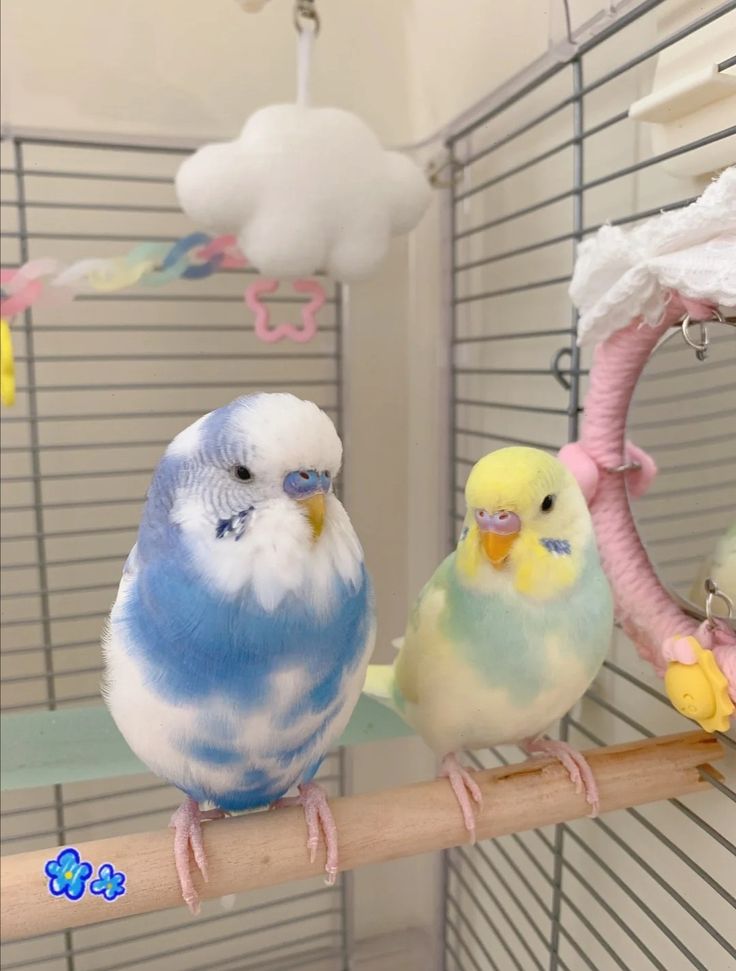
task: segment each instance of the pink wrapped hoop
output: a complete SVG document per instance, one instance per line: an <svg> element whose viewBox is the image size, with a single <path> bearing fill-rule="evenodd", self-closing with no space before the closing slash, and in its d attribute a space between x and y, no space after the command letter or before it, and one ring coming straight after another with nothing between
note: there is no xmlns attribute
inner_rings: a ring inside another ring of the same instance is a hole
<svg viewBox="0 0 736 971"><path fill-rule="evenodd" d="M640 538L630 509L629 494L641 495L657 472L651 457L625 440L626 420L632 396L645 364L661 336L688 313L693 320L712 319L714 307L673 294L663 320L655 327L643 325L638 318L603 341L596 349L579 440L562 448L560 458L575 475L589 503L603 565L612 585L618 620L643 657L650 662L661 677L665 672L673 640L695 635L703 646L712 649L722 671L728 676L730 694L736 698L736 637L725 623L702 624L685 613L661 583Z"/></svg>

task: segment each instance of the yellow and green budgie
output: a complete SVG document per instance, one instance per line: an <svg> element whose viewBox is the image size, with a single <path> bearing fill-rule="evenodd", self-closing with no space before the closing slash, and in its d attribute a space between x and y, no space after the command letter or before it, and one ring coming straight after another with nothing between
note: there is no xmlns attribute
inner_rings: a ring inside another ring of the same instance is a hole
<svg viewBox="0 0 736 971"><path fill-rule="evenodd" d="M480 805L481 793L470 773L458 763L457 752L517 742L527 754L552 754L560 760L596 814L599 800L595 781L586 759L566 743L541 737L542 732L569 711L593 681L605 658L612 636L613 612L611 592L599 560L592 524L584 497L571 473L554 457L534 448L508 447L484 456L471 470L465 489L467 511L457 548L439 566L414 605L394 665L370 665L364 692L388 704L419 732L441 760L441 775L448 777L463 814L466 827L474 840L475 820L471 799Z"/></svg>

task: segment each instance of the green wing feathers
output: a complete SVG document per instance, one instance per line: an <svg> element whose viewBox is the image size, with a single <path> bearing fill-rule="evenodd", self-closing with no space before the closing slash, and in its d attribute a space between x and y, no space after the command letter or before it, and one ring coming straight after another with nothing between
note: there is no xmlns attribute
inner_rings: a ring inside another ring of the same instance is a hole
<svg viewBox="0 0 736 971"><path fill-rule="evenodd" d="M393 711L397 711L395 700L394 673L394 666L390 664L369 664L363 689L363 693L388 707Z"/></svg>
<svg viewBox="0 0 736 971"><path fill-rule="evenodd" d="M396 638L392 643L398 654L393 664L372 664L368 666L363 693L382 703L403 717L406 703L417 703L419 695L418 685L419 671L426 650L435 651L436 631L439 614L443 611L447 593L447 575L454 558L452 553L439 567L420 593L412 609L404 638Z"/></svg>

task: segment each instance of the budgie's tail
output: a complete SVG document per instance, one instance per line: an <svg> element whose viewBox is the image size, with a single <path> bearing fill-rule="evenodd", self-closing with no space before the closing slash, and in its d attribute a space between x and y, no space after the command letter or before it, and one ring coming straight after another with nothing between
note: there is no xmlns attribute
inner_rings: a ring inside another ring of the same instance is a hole
<svg viewBox="0 0 736 971"><path fill-rule="evenodd" d="M392 664L369 664L363 689L363 693L385 705L392 710L396 711L393 688L394 684L394 669Z"/></svg>

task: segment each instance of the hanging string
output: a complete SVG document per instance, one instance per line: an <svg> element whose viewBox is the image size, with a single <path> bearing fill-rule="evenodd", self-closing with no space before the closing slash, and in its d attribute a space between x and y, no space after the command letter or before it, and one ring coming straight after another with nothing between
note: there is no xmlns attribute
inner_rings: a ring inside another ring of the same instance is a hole
<svg viewBox="0 0 736 971"><path fill-rule="evenodd" d="M297 104L301 107L310 107L310 80L311 58L315 33L311 29L307 28L300 31L298 36L297 67Z"/></svg>
<svg viewBox="0 0 736 971"><path fill-rule="evenodd" d="M320 20L317 13L314 0L296 0L294 11L294 24L298 34L297 51L297 104L302 107L308 107L310 103L310 80L311 62L314 40L320 31Z"/></svg>

